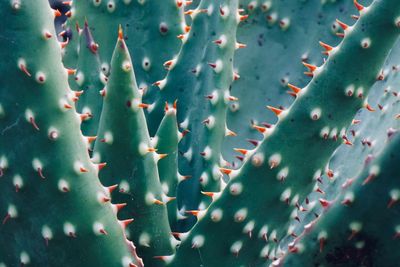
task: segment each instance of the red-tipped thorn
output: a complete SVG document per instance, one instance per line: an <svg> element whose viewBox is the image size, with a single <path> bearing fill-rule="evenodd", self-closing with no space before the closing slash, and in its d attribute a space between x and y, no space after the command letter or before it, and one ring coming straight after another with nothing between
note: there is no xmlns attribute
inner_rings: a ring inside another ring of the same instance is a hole
<svg viewBox="0 0 400 267"><path fill-rule="evenodd" d="M301 90L302 89L289 83L286 85L296 94L298 94Z"/></svg>
<svg viewBox="0 0 400 267"><path fill-rule="evenodd" d="M303 61L302 64L309 69L310 72L314 72L317 68L317 66L307 63Z"/></svg>
<svg viewBox="0 0 400 267"><path fill-rule="evenodd" d="M232 171L232 169L223 168L219 168L220 172L224 174L229 175Z"/></svg>
<svg viewBox="0 0 400 267"><path fill-rule="evenodd" d="M283 110L270 106L267 106L267 108L274 112L276 115L277 116L279 116L282 112Z"/></svg>
<svg viewBox="0 0 400 267"><path fill-rule="evenodd" d="M248 151L247 149L234 148L235 151L240 153L244 155L245 155L249 152Z"/></svg>
<svg viewBox="0 0 400 267"><path fill-rule="evenodd" d="M55 10L54 11L54 15L55 17L59 17L63 14L57 9Z"/></svg>
<svg viewBox="0 0 400 267"><path fill-rule="evenodd" d="M134 219L129 219L120 221L119 222L123 229L125 229L128 225L134 221Z"/></svg>
<svg viewBox="0 0 400 267"><path fill-rule="evenodd" d="M118 34L118 40L123 40L124 36L123 38L123 32L121 24L119 25Z"/></svg>
<svg viewBox="0 0 400 267"><path fill-rule="evenodd" d="M358 11L360 11L364 9L364 6L360 4L359 4L357 0L354 0L354 4Z"/></svg>
<svg viewBox="0 0 400 267"><path fill-rule="evenodd" d="M343 30L346 30L349 26L346 24L337 19L336 20L336 21Z"/></svg>

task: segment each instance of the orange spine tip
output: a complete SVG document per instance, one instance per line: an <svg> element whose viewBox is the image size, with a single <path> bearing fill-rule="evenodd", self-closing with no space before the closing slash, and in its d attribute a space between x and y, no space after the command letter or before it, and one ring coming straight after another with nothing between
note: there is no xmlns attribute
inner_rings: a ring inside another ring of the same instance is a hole
<svg viewBox="0 0 400 267"><path fill-rule="evenodd" d="M202 194L208 196L212 198L214 195L214 193L213 192L209 192L201 191Z"/></svg>
<svg viewBox="0 0 400 267"><path fill-rule="evenodd" d="M231 169L223 168L219 168L220 172L224 174L228 175L233 171Z"/></svg>
<svg viewBox="0 0 400 267"><path fill-rule="evenodd" d="M359 4L357 0L354 0L354 4L358 11L360 11L364 9L364 6L360 4Z"/></svg>
<svg viewBox="0 0 400 267"><path fill-rule="evenodd" d="M241 22L242 21L243 21L247 19L248 17L248 15L242 15L239 17Z"/></svg>
<svg viewBox="0 0 400 267"><path fill-rule="evenodd" d="M253 124L253 128L260 132L260 133L264 133L265 132L267 128L265 127L254 125Z"/></svg>
<svg viewBox="0 0 400 267"><path fill-rule="evenodd" d="M200 211L198 210L188 210L190 211L185 211L185 213L190 214L197 217Z"/></svg>
<svg viewBox="0 0 400 267"><path fill-rule="evenodd" d="M137 107L142 108L148 108L150 105L149 104L141 103L137 105L139 106Z"/></svg>
<svg viewBox="0 0 400 267"><path fill-rule="evenodd" d="M176 3L176 4L178 8L182 7L183 3L181 0L177 0Z"/></svg>
<svg viewBox="0 0 400 267"><path fill-rule="evenodd" d="M278 117L282 112L283 110L270 106L267 106L267 108L274 112Z"/></svg>
<svg viewBox="0 0 400 267"><path fill-rule="evenodd" d="M321 41L319 41L319 43L326 51L327 52L331 51L333 48L333 47Z"/></svg>
<svg viewBox="0 0 400 267"><path fill-rule="evenodd" d="M238 152L244 155L245 155L249 152L248 151L247 149L234 148L234 151Z"/></svg>
<svg viewBox="0 0 400 267"><path fill-rule="evenodd" d="M99 171L103 169L107 164L108 163L103 162L105 163L99 163L97 166Z"/></svg>
<svg viewBox="0 0 400 267"><path fill-rule="evenodd" d="M123 40L123 32L121 24L119 25L118 34L118 38L119 40Z"/></svg>
<svg viewBox="0 0 400 267"><path fill-rule="evenodd" d="M97 136L88 136L87 139L88 143L91 143L97 139Z"/></svg>
<svg viewBox="0 0 400 267"><path fill-rule="evenodd" d="M54 11L54 15L55 17L59 17L63 14L57 9L55 10Z"/></svg>
<svg viewBox="0 0 400 267"><path fill-rule="evenodd" d="M153 204L160 205L164 205L164 202L161 201L157 199L154 199L153 202Z"/></svg>
<svg viewBox="0 0 400 267"><path fill-rule="evenodd" d="M68 69L67 67L66 71L67 69L67 74L70 75L74 75L76 73L76 69Z"/></svg>
<svg viewBox="0 0 400 267"><path fill-rule="evenodd" d="M179 100L176 99L173 104L173 108L176 109L177 109L177 101Z"/></svg>
<svg viewBox="0 0 400 267"><path fill-rule="evenodd" d="M89 171L85 168L83 167L79 167L81 168L79 169L81 173L85 173Z"/></svg>
<svg viewBox="0 0 400 267"><path fill-rule="evenodd" d="M64 14L68 17L71 17L72 13L71 9L70 11L68 11Z"/></svg>
<svg viewBox="0 0 400 267"><path fill-rule="evenodd" d="M161 159L162 159L168 156L168 154L158 154L160 160Z"/></svg>
<svg viewBox="0 0 400 267"><path fill-rule="evenodd" d="M289 83L287 84L290 89L296 94L298 94L301 90L302 89Z"/></svg>
<svg viewBox="0 0 400 267"><path fill-rule="evenodd" d="M148 148L147 151L150 152L155 152L158 150L154 148Z"/></svg>
<svg viewBox="0 0 400 267"><path fill-rule="evenodd" d="M228 130L226 135L229 136L237 136L237 134L231 130Z"/></svg>
<svg viewBox="0 0 400 267"><path fill-rule="evenodd" d="M317 66L304 62L302 62L303 65L308 68L310 72L312 72L316 70L317 68Z"/></svg>
<svg viewBox="0 0 400 267"><path fill-rule="evenodd" d="M346 30L349 26L341 21L337 19L336 20L336 21L343 30Z"/></svg>
<svg viewBox="0 0 400 267"><path fill-rule="evenodd" d="M184 28L185 32L187 33L191 30L191 26L187 26L187 24Z"/></svg>
<svg viewBox="0 0 400 267"><path fill-rule="evenodd" d="M181 34L177 36L177 38L182 40L183 38L184 40L184 36L185 35Z"/></svg>

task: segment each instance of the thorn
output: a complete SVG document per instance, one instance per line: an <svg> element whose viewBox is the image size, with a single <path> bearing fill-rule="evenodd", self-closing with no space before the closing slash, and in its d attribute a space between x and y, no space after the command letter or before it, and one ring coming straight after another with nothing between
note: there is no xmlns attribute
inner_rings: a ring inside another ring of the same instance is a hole
<svg viewBox="0 0 400 267"><path fill-rule="evenodd" d="M11 217L11 216L8 212L2 222L3 226Z"/></svg>
<svg viewBox="0 0 400 267"><path fill-rule="evenodd" d="M228 175L233 171L231 169L223 168L219 168L220 172L224 174Z"/></svg>
<svg viewBox="0 0 400 267"><path fill-rule="evenodd" d="M30 117L29 121L30 119L30 122L36 130L39 130L39 128L36 123L34 118L32 117Z"/></svg>
<svg viewBox="0 0 400 267"><path fill-rule="evenodd" d="M64 1L61 3L68 6L72 6L72 1Z"/></svg>
<svg viewBox="0 0 400 267"><path fill-rule="evenodd" d="M324 209L328 208L331 204L331 202L325 199L320 198L319 201L322 206Z"/></svg>
<svg viewBox="0 0 400 267"><path fill-rule="evenodd" d="M208 65L214 69L218 66L217 65L216 63L208 63Z"/></svg>
<svg viewBox="0 0 400 267"><path fill-rule="evenodd" d="M85 168L83 167L79 167L81 168L79 169L81 173L85 173L89 171Z"/></svg>
<svg viewBox="0 0 400 267"><path fill-rule="evenodd" d="M321 254L324 248L325 242L325 238L320 238L319 241L320 249Z"/></svg>
<svg viewBox="0 0 400 267"><path fill-rule="evenodd" d="M160 205L164 205L164 202L161 201L157 199L154 199L153 202L153 204Z"/></svg>
<svg viewBox="0 0 400 267"><path fill-rule="evenodd" d="M70 104L66 103L64 104L64 108L68 109L72 109L72 106Z"/></svg>
<svg viewBox="0 0 400 267"><path fill-rule="evenodd" d="M236 48L238 49L245 48L248 46L246 44L240 43L236 43Z"/></svg>
<svg viewBox="0 0 400 267"><path fill-rule="evenodd" d="M298 94L301 90L302 89L289 83L286 85L296 94Z"/></svg>
<svg viewBox="0 0 400 267"><path fill-rule="evenodd" d="M247 149L234 148L235 151L240 153L244 155L245 155L249 152L248 151Z"/></svg>
<svg viewBox="0 0 400 267"><path fill-rule="evenodd" d="M145 109L149 107L151 105L143 103L139 103L138 106L140 108L144 108Z"/></svg>
<svg viewBox="0 0 400 267"><path fill-rule="evenodd" d="M96 140L97 136L88 136L86 137L89 144L90 144L94 141Z"/></svg>
<svg viewBox="0 0 400 267"><path fill-rule="evenodd" d="M374 112L376 110L369 105L371 104L366 104L365 108L369 111L372 112Z"/></svg>
<svg viewBox="0 0 400 267"><path fill-rule="evenodd" d="M261 133L264 133L265 132L267 128L265 127L254 125L252 127Z"/></svg>
<svg viewBox="0 0 400 267"><path fill-rule="evenodd" d="M178 100L176 99L173 104L173 108L176 109L177 109L177 104Z"/></svg>
<svg viewBox="0 0 400 267"><path fill-rule="evenodd" d="M133 219L125 219L127 220L123 220L119 221L119 223L122 227L124 229L131 223L135 220Z"/></svg>
<svg viewBox="0 0 400 267"><path fill-rule="evenodd" d="M72 75L76 74L76 69L72 69L66 68L67 72L68 75Z"/></svg>
<svg viewBox="0 0 400 267"><path fill-rule="evenodd" d="M39 175L42 179L45 179L45 176L43 175L42 168L39 167L37 170Z"/></svg>
<svg viewBox="0 0 400 267"><path fill-rule="evenodd" d="M321 53L328 55L331 50L332 52L333 47L321 41L319 41L319 44L326 50Z"/></svg>
<svg viewBox="0 0 400 267"><path fill-rule="evenodd" d="M354 4L358 11L360 11L364 9L364 6L360 4L359 4L357 0L354 0Z"/></svg>
<svg viewBox="0 0 400 267"><path fill-rule="evenodd" d="M317 66L307 63L303 61L302 64L306 67L308 68L311 73L315 71L317 68Z"/></svg>
<svg viewBox="0 0 400 267"><path fill-rule="evenodd" d="M200 210L187 210L189 211L185 211L185 213L190 214L197 217L200 212Z"/></svg>
<svg viewBox="0 0 400 267"><path fill-rule="evenodd" d="M276 115L277 116L279 116L282 112L283 110L276 108L275 108L271 106L267 106L267 108L274 112Z"/></svg>
<svg viewBox="0 0 400 267"><path fill-rule="evenodd" d="M228 129L226 132L226 136L237 136L237 134L231 130Z"/></svg>
<svg viewBox="0 0 400 267"><path fill-rule="evenodd" d="M69 19L71 17L72 13L72 11L70 10L66 12L65 14Z"/></svg>
<svg viewBox="0 0 400 267"><path fill-rule="evenodd" d="M62 42L60 42L60 45L62 49L66 47L67 46L69 42L69 38L67 38L66 41Z"/></svg>
<svg viewBox="0 0 400 267"><path fill-rule="evenodd" d="M255 146L258 146L259 142L258 140L252 139L247 139L247 141Z"/></svg>
<svg viewBox="0 0 400 267"><path fill-rule="evenodd" d="M362 185L364 185L368 183L373 180L376 176L375 174L371 174L366 177L368 178L364 178L366 179L362 182Z"/></svg>
<svg viewBox="0 0 400 267"><path fill-rule="evenodd" d="M149 147L148 149L147 147L147 152L157 152L157 149Z"/></svg>
<svg viewBox="0 0 400 267"><path fill-rule="evenodd" d="M104 90L100 90L99 92L102 97L105 97L106 95L106 89L102 89Z"/></svg>
<svg viewBox="0 0 400 267"><path fill-rule="evenodd" d="M89 114L85 113L86 114L81 114L79 115L81 120L82 121L83 121L89 118L91 116Z"/></svg>
<svg viewBox="0 0 400 267"><path fill-rule="evenodd" d="M119 211L126 206L127 206L127 203L121 203L117 204L114 204L117 210L118 211Z"/></svg>
<svg viewBox="0 0 400 267"><path fill-rule="evenodd" d="M57 8L55 11L54 9L54 15L55 17L59 17L63 15L62 14Z"/></svg>
<svg viewBox="0 0 400 267"><path fill-rule="evenodd" d="M349 26L338 19L336 19L336 21L343 30L346 30Z"/></svg>
<svg viewBox="0 0 400 267"><path fill-rule="evenodd" d="M249 15L240 15L239 18L240 21L243 21L247 19Z"/></svg>
<svg viewBox="0 0 400 267"><path fill-rule="evenodd" d="M29 71L27 69L25 65L26 64L20 64L20 66L19 66L22 71L28 76L31 77L31 75Z"/></svg>
<svg viewBox="0 0 400 267"><path fill-rule="evenodd" d="M345 34L343 33L336 33L337 36L341 38L344 38L345 36Z"/></svg>
<svg viewBox="0 0 400 267"><path fill-rule="evenodd" d="M44 34L44 35L46 39L50 39L52 36L52 34L51 33L46 31Z"/></svg>
<svg viewBox="0 0 400 267"><path fill-rule="evenodd" d="M99 171L103 169L107 164L108 163L105 162L97 164L97 166Z"/></svg>
<svg viewBox="0 0 400 267"><path fill-rule="evenodd" d="M106 188L110 195L118 186L118 184L114 184L116 185L112 185L107 187Z"/></svg>
<svg viewBox="0 0 400 267"><path fill-rule="evenodd" d="M158 154L159 159L162 159L168 156L168 154Z"/></svg>
<svg viewBox="0 0 400 267"><path fill-rule="evenodd" d="M119 24L118 35L118 40L123 40L124 36L123 38L123 32L121 24Z"/></svg>
<svg viewBox="0 0 400 267"><path fill-rule="evenodd" d="M201 191L202 194L210 197L211 197L212 199L215 194L214 192L209 192Z"/></svg>

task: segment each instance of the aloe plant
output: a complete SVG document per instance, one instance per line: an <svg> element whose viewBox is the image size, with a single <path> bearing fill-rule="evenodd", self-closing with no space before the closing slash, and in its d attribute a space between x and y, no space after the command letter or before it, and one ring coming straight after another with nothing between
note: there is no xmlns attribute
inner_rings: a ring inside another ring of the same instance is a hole
<svg viewBox="0 0 400 267"><path fill-rule="evenodd" d="M397 217L399 194L397 176L399 113L397 88L400 22L400 4L397 0L353 1L206 0L196 1L172 0L92 0L59 2L52 10L47 1L10 0L2 2L0 13L7 23L1 26L0 46L2 82L0 88L0 248L0 267L19 266L118 266L122 267L165 266L206 267L239 266L397 266L400 231ZM59 29L60 18L67 18Z"/></svg>

